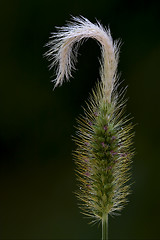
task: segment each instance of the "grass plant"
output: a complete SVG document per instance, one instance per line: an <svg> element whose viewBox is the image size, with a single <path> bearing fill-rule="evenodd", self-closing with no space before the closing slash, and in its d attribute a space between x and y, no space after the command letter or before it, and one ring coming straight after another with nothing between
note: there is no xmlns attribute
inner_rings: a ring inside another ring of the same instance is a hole
<svg viewBox="0 0 160 240"><path fill-rule="evenodd" d="M105 28L98 22L94 24L84 17L74 17L66 26L58 28L57 32L53 33L48 44L49 49L46 54L47 57L51 63L50 68L56 66L56 72L55 87L60 86L65 80L69 80L71 76L71 70L75 68L75 64L77 60L77 56L78 48L84 39L93 38L100 44L102 56L100 66L100 81L98 82L90 95L84 110L84 115L78 118L77 123L77 130L75 140L77 147L74 153L74 158L76 166L76 175L78 183L78 188L75 194L79 200L81 210L86 215L91 218L91 222L102 222L102 240L108 239L108 215L118 214L127 202L127 197L130 192L130 183L131 173L130 171L132 159L134 152L132 145L132 139L134 134L133 129L133 125L131 121L125 114L126 99L124 99L125 89L117 90L120 84L117 75L117 70L119 55L119 41L113 42L109 29Z"/></svg>

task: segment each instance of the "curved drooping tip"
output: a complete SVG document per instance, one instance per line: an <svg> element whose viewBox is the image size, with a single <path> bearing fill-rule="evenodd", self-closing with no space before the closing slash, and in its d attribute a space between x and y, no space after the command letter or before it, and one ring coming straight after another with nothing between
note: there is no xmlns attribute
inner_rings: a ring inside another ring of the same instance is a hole
<svg viewBox="0 0 160 240"><path fill-rule="evenodd" d="M108 99L111 97L111 93L113 89L117 67L118 61L118 53L119 51L118 42L113 42L110 32L109 28L105 29L98 21L94 24L84 17L80 16L81 17L72 17L72 20L62 27L57 27L57 32L52 33L50 40L47 45L49 49L45 54L45 55L51 63L50 64L50 69L55 67L56 71L56 78L52 81L55 83L55 87L62 85L65 79L68 80L72 76L71 71L75 69L75 65L77 61L77 57L78 49L81 43L82 43L82 39L86 39L90 38L94 39L100 43L102 56L101 63L101 68L100 72L102 81L107 89Z"/></svg>

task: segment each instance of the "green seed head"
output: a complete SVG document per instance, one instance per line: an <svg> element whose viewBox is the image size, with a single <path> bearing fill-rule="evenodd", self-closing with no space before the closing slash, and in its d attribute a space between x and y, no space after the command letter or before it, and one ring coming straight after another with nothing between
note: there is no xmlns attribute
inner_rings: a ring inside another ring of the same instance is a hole
<svg viewBox="0 0 160 240"><path fill-rule="evenodd" d="M77 137L74 139L78 146L74 155L76 166L77 177L79 184L79 188L76 194L82 203L81 207L85 214L97 219L102 219L103 215L111 214L122 209L127 201L126 197L129 193L130 186L128 182L130 178L130 167L133 151L131 150L133 133L132 132L133 125L127 121L123 115L124 103L117 99L117 94L112 96L110 104L107 102L103 94L103 85L99 83L88 103L88 108L85 112L85 115L78 120L78 126Z"/></svg>

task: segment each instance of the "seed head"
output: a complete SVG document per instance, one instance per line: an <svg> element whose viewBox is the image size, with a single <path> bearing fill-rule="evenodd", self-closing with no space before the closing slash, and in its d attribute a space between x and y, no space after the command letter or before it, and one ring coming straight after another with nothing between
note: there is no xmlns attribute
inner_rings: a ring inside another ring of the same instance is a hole
<svg viewBox="0 0 160 240"><path fill-rule="evenodd" d="M71 69L75 67L77 52L80 44L84 38L92 38L100 43L102 56L100 74L101 80L92 91L83 116L78 119L77 135L74 139L77 145L74 156L76 167L76 174L79 185L76 194L81 203L80 207L83 211L83 213L91 217L95 220L101 220L105 214L113 214L123 208L127 201L127 196L130 191L130 187L129 183L130 177L130 169L133 153L132 147L133 127L132 123L124 116L124 109L126 101L123 101L123 95L118 93L117 89L119 85L117 76L118 54L119 50L118 45L118 41L113 42L109 29L106 29L98 22L94 24L84 17L73 17L73 21L68 24L64 27L58 28L58 32L52 34L50 42L48 43L49 49L46 55L51 62L50 67L57 66L57 76L55 80L55 86L62 85L65 77L67 81L71 76Z"/></svg>

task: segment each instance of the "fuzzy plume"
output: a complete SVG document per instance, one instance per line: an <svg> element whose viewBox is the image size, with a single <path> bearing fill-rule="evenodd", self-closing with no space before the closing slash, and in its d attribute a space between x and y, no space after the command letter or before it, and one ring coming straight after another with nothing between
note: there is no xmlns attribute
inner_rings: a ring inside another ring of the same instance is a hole
<svg viewBox="0 0 160 240"><path fill-rule="evenodd" d="M48 44L49 49L46 55L51 62L50 67L57 66L57 76L55 80L55 86L62 85L64 79L68 80L71 76L71 69L75 68L77 54L78 48L83 39L88 38L92 38L96 40L100 43L102 56L100 73L101 81L96 86L91 95L87 104L87 107L84 111L84 116L78 119L77 135L75 139L77 146L74 156L76 165L76 173L79 184L79 188L76 193L81 202L80 207L86 215L93 217L93 220L100 220L105 216L121 210L127 201L127 196L130 190L130 186L128 182L130 178L130 171L131 159L133 155L132 144L133 133L132 132L133 126L130 122L124 115L125 100L123 102L123 90L118 94L117 89L118 85L118 81L116 77L118 61L118 42L113 42L109 29L104 29L98 21L95 25L83 17L74 17L72 22L64 27L58 28L58 32L52 34L51 39Z"/></svg>
<svg viewBox="0 0 160 240"><path fill-rule="evenodd" d="M49 49L46 54L47 58L51 61L50 68L57 66L57 72L55 81L55 87L62 84L65 78L68 80L71 76L71 69L75 69L75 64L77 60L77 56L78 48L83 39L92 38L96 40L100 43L102 57L100 74L101 72L101 79L104 85L106 91L105 96L110 103L110 101L114 83L116 78L116 74L118 59L118 42L113 43L112 38L110 34L110 30L105 30L99 22L96 24L91 23L89 20L83 17L77 18L79 17L73 17L73 20L74 21L63 27L57 28L59 31L55 33L52 33L51 39L47 45Z"/></svg>

